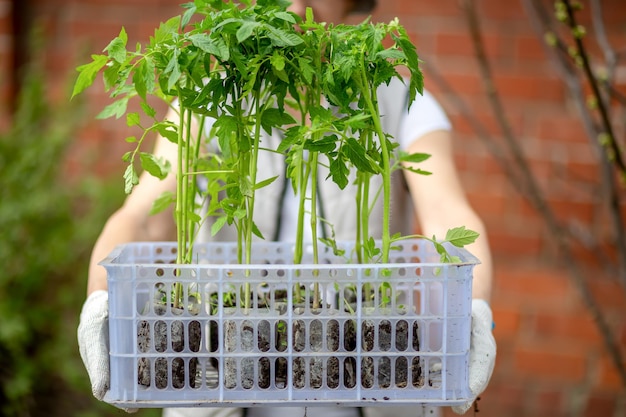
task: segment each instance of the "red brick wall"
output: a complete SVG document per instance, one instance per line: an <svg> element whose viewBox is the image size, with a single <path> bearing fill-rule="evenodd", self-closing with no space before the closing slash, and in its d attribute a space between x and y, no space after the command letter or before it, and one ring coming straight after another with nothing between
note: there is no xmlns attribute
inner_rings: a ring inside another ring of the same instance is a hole
<svg viewBox="0 0 626 417"><path fill-rule="evenodd" d="M626 392L609 360L599 333L549 239L549 234L542 220L509 181L468 123L453 106L452 95L437 87L431 73L426 73L426 87L436 93L455 123L457 160L469 198L486 222L495 255L496 277L492 304L496 323L495 333L499 346L497 367L490 386L480 402L480 416L520 416L529 417L588 416L609 417L626 415ZM544 193L561 221L601 231L605 239L610 231L602 203L598 199L598 165L594 149L584 135L579 116L563 82L548 59L519 1L483 0L477 2L481 17L486 50L494 68L496 84L501 93L507 115ZM129 44L145 41L159 22L178 12L178 1L154 0L32 0L32 9L47 32L47 61L50 77L50 94L62 98L67 92L69 71L78 64L86 61L89 53L99 53L124 25L129 35ZM422 59L432 68L436 69L464 100L493 136L501 142L501 133L486 99L464 17L457 0L381 0L374 17L385 21L397 16L413 35ZM123 121L96 122L91 119L108 102L102 91L91 89L86 96L87 115L84 128L76 141L70 167L77 170L87 162L103 174L122 175L120 158L126 148L122 139L128 134ZM588 265L588 282L621 346L622 354L626 355L626 296L615 277L592 265ZM623 49L626 44L626 3L622 0L605 0L603 2L610 39ZM626 84L626 67L621 66L622 84ZM6 31L0 13L0 36ZM6 53L0 41L0 58ZM6 71L0 59L0 75ZM0 0L1 11L6 1Z"/></svg>

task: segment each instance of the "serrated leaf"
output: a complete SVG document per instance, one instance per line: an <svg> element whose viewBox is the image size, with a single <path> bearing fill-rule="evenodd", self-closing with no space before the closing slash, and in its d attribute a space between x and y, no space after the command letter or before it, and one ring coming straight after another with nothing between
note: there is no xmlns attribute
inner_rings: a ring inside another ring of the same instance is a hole
<svg viewBox="0 0 626 417"><path fill-rule="evenodd" d="M465 226L462 226L447 230L445 240L457 247L462 247L469 244L474 243L479 236L479 233L465 228Z"/></svg>
<svg viewBox="0 0 626 417"><path fill-rule="evenodd" d="M295 19L291 13L287 12L281 12L276 12L274 15L275 17L290 23L292 24L296 24L297 23Z"/></svg>
<svg viewBox="0 0 626 417"><path fill-rule="evenodd" d="M155 177L162 180L167 176L170 170L170 165L169 161L158 158L151 154L144 152L140 152L140 160L142 168L150 174Z"/></svg>
<svg viewBox="0 0 626 417"><path fill-rule="evenodd" d="M154 201L150 210L149 214L152 215L160 213L166 210L171 204L175 203L176 199L175 193L169 191L165 191Z"/></svg>
<svg viewBox="0 0 626 417"><path fill-rule="evenodd" d="M306 22L307 24L311 24L314 23L314 15L313 11L311 7L307 7L305 11L305 16Z"/></svg>
<svg viewBox="0 0 626 417"><path fill-rule="evenodd" d="M215 56L219 59L224 61L229 59L230 55L228 47L223 40L219 39L215 39L210 38L207 34L202 33L200 34L195 34L188 37L192 44L207 53Z"/></svg>
<svg viewBox="0 0 626 417"><path fill-rule="evenodd" d="M201 222L202 220L202 219L200 215L193 211L188 211L187 214L187 219L192 222L197 224Z"/></svg>
<svg viewBox="0 0 626 417"><path fill-rule="evenodd" d="M272 42L273 46L282 47L296 46L302 43L303 41L297 34L289 32L270 26L265 26L268 36Z"/></svg>
<svg viewBox="0 0 626 417"><path fill-rule="evenodd" d="M253 234L262 240L265 240L265 238L260 230L256 224L256 223L253 222L252 225L252 230Z"/></svg>
<svg viewBox="0 0 626 417"><path fill-rule="evenodd" d="M275 176L256 183L254 186L254 190L257 190L265 187L269 185L275 181L278 177L279 176Z"/></svg>
<svg viewBox="0 0 626 417"><path fill-rule="evenodd" d="M128 38L125 30L122 26L122 28L119 35L110 42L104 50L111 58L119 63L123 63L126 58L126 46Z"/></svg>
<svg viewBox="0 0 626 417"><path fill-rule="evenodd" d="M133 151L126 151L122 157L122 161L129 163L130 163L131 159L133 155ZM126 141L132 143L133 140L136 141L136 139L133 135L132 137L126 138Z"/></svg>
<svg viewBox="0 0 626 417"><path fill-rule="evenodd" d="M405 54L401 51L396 49L389 48L379 52L376 55L376 59L403 59L405 58Z"/></svg>
<svg viewBox="0 0 626 417"><path fill-rule="evenodd" d="M188 9L185 12L182 17L181 26L183 28L187 26L191 19L194 15L196 13L197 9L196 5L193 3L188 3L183 6Z"/></svg>
<svg viewBox="0 0 626 417"><path fill-rule="evenodd" d="M343 190L347 185L349 181L348 178L349 170L344 162L338 158L331 159L330 168L330 176L335 183Z"/></svg>
<svg viewBox="0 0 626 417"><path fill-rule="evenodd" d="M123 176L125 185L125 193L130 194L135 185L137 185L139 181L137 173L132 164L129 164L126 169Z"/></svg>
<svg viewBox="0 0 626 417"><path fill-rule="evenodd" d="M345 143L344 148L345 153L348 158L355 166L359 170L365 172L374 173L374 174L378 173L379 169L376 164L372 162L370 158L368 157L365 149L356 139L352 138L348 138Z"/></svg>
<svg viewBox="0 0 626 417"><path fill-rule="evenodd" d="M105 90L109 90L117 84L124 84L120 78L121 75L120 70L120 64L116 62L109 62L107 66L103 72L103 81L105 86Z"/></svg>
<svg viewBox="0 0 626 417"><path fill-rule="evenodd" d="M255 28L259 26L259 23L252 21L245 21L237 31L236 34L237 41L240 43L244 42L247 39L254 33Z"/></svg>
<svg viewBox="0 0 626 417"><path fill-rule="evenodd" d="M142 101L140 104L141 107L145 114L149 117L154 118L156 114L156 110L146 102Z"/></svg>
<svg viewBox="0 0 626 417"><path fill-rule="evenodd" d="M437 253L443 256L447 255L447 252L444 246L440 243L435 241L435 237L433 235L433 243Z"/></svg>
<svg viewBox="0 0 626 417"><path fill-rule="evenodd" d="M178 61L179 53L176 48L173 55L170 59L164 71L164 75L169 73L168 81L167 85L168 91L171 91L181 77L181 73L180 66Z"/></svg>
<svg viewBox="0 0 626 417"><path fill-rule="evenodd" d="M140 124L140 118L139 114L135 112L132 112L127 114L126 119L127 126L131 127L134 126L139 126Z"/></svg>
<svg viewBox="0 0 626 417"><path fill-rule="evenodd" d="M152 126L150 130L155 130L163 137L175 144L178 144L178 134L175 126L170 123L166 122L160 122L162 123L157 123Z"/></svg>
<svg viewBox="0 0 626 417"><path fill-rule="evenodd" d="M156 29L154 37L151 41L152 44L159 44L166 43L167 40L171 38L174 33L176 33L180 25L181 20L181 16L174 16L167 21L160 24L159 28Z"/></svg>
<svg viewBox="0 0 626 417"><path fill-rule="evenodd" d="M105 66L108 61L108 57L105 55L92 55L92 62L81 66L77 67L79 74L73 88L72 98L83 91L88 87L92 85L99 71Z"/></svg>
<svg viewBox="0 0 626 417"><path fill-rule="evenodd" d="M415 163L420 163L430 158L431 156L430 154L422 153L417 153L409 154L405 152L400 152L399 156L399 160L402 162Z"/></svg>
<svg viewBox="0 0 626 417"><path fill-rule="evenodd" d="M142 60L138 65L134 73L132 78L135 89L137 93L142 99L146 100L147 89L148 89L146 81L146 61Z"/></svg>
<svg viewBox="0 0 626 417"><path fill-rule="evenodd" d="M407 166L403 166L402 169L419 175L426 175L424 176L432 175L432 172L423 170L421 169Z"/></svg>
<svg viewBox="0 0 626 417"><path fill-rule="evenodd" d="M253 186L250 180L251 179L246 176L240 176L239 179L239 186L241 194L246 197L253 197Z"/></svg>
<svg viewBox="0 0 626 417"><path fill-rule="evenodd" d="M129 97L124 97L110 104L103 109L104 110L95 117L98 119L104 119L115 116L116 120L123 116L126 111L129 99Z"/></svg>
<svg viewBox="0 0 626 417"><path fill-rule="evenodd" d="M304 142L304 149L310 151L314 152L318 152L326 154L331 152L335 150L336 146L337 136L335 135L330 135L322 138L318 140L308 140Z"/></svg>
<svg viewBox="0 0 626 417"><path fill-rule="evenodd" d="M227 222L227 220L228 220L226 216L221 216L223 217L218 217L214 222L211 227L211 236L215 236L223 227Z"/></svg>
<svg viewBox="0 0 626 417"><path fill-rule="evenodd" d="M278 126L282 126L294 124L296 123L295 119L288 113L280 110L276 108L270 108L262 112L261 118L261 124L263 128L268 134L272 134L272 128Z"/></svg>
<svg viewBox="0 0 626 417"><path fill-rule="evenodd" d="M312 83L313 77L315 75L315 71L307 59L303 58L298 58L298 64L304 78L307 83Z"/></svg>
<svg viewBox="0 0 626 417"><path fill-rule="evenodd" d="M285 60L283 56L278 53L279 52L275 50L271 57L270 58L270 62L274 69L281 71L285 68Z"/></svg>

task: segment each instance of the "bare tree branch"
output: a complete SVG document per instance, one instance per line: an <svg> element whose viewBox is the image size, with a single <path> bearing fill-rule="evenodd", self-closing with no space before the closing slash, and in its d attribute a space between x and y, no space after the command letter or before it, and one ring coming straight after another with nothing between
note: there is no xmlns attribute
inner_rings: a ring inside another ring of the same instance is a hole
<svg viewBox="0 0 626 417"><path fill-rule="evenodd" d="M600 172L603 201L607 204L608 214L615 232L613 236L617 250L617 274L622 285L626 290L626 236L623 232L624 224L621 214L619 188L614 177L612 165L603 149L601 144L596 140L603 128L595 123L590 113L582 86L577 73L577 68L572 62L568 52L558 53L568 49L564 41L556 36L556 30L553 30L549 16L540 1L534 0L524 0L524 5L530 18L531 23L537 33L543 38L545 34L549 34L550 42L557 47L557 51L551 48L546 48L547 55L553 58L555 65L573 98L580 115L587 135L600 160ZM601 96L598 100L602 100Z"/></svg>
<svg viewBox="0 0 626 417"><path fill-rule="evenodd" d="M597 80L591 68L589 57L583 44L583 33L577 22L574 8L569 0L562 0L567 16L567 23L572 33L576 49L578 61L582 67L584 74L596 100L602 128L598 138L605 149L608 160L614 164L623 179L626 180L626 164L623 159L622 152L617 142L613 127L611 123L606 103L600 91Z"/></svg>
<svg viewBox="0 0 626 417"><path fill-rule="evenodd" d="M622 359L620 347L616 340L612 330L592 294L585 278L573 252L568 239L568 234L564 227L560 224L543 196L534 176L530 170L506 117L495 85L487 57L484 51L479 21L473 0L463 0L462 4L465 11L476 55L487 95L498 122L503 132L505 141L513 157L514 162L521 175L522 181L529 192L528 197L533 205L538 211L544 220L553 240L566 260L565 264L572 279L580 295L588 309L601 333L606 347L617 370L622 380L623 385L626 386L626 368ZM534 13L534 6L531 0L524 0L525 7Z"/></svg>

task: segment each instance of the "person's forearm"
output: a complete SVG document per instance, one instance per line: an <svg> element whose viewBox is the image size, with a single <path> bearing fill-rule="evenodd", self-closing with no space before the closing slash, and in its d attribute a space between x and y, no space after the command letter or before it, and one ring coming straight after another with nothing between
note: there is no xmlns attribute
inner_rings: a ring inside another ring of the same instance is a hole
<svg viewBox="0 0 626 417"><path fill-rule="evenodd" d="M161 241L173 239L175 231L172 212L170 209L156 215L148 215L149 208L144 206L146 200L150 204L153 199L143 196L140 191L136 195L131 195L123 207L112 215L108 220L94 246L90 260L87 290L87 296L95 290L107 290L106 269L98 264L118 245L131 242L146 241ZM143 204L136 204L139 199Z"/></svg>
<svg viewBox="0 0 626 417"><path fill-rule="evenodd" d="M140 239L139 226L136 222L126 220L127 216L123 210L119 210L109 218L96 242L92 252L89 266L87 292L88 295L97 290L107 290L107 277L105 267L98 265L117 245L138 240Z"/></svg>
<svg viewBox="0 0 626 417"><path fill-rule="evenodd" d="M475 225L472 230L479 232L480 235L476 242L466 247L466 249L479 259L481 263L475 267L473 275L472 294L473 298L480 299L490 302L492 290L493 268L487 233L481 221L479 225Z"/></svg>

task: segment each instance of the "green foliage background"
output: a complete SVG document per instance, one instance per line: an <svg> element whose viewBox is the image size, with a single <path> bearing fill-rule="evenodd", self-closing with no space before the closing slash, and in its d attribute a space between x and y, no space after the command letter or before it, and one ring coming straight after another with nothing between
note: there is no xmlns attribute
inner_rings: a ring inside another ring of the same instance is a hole
<svg viewBox="0 0 626 417"><path fill-rule="evenodd" d="M76 336L79 313L85 297L87 265L92 246L107 217L122 201L123 193L118 180L104 181L88 173L77 178L64 178L64 159L80 119L78 100L68 104L48 102L45 97L46 86L42 71L35 66L25 76L12 126L7 132L0 132L0 407L1 416L103 416L125 414L113 407L99 402L92 397L87 374L79 357ZM138 415L158 415L156 409Z"/></svg>

